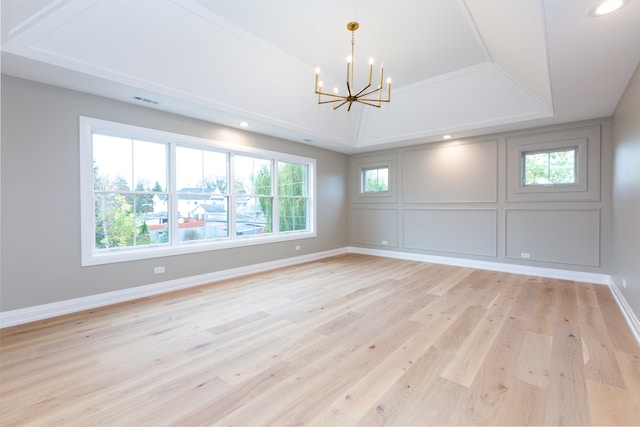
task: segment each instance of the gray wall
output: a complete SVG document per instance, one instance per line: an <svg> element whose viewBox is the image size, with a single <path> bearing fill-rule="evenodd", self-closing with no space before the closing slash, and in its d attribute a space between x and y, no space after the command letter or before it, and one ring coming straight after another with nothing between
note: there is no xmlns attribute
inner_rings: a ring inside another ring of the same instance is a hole
<svg viewBox="0 0 640 427"><path fill-rule="evenodd" d="M609 120L604 119L454 141L450 141L353 155L351 159L351 244L355 246L504 263L606 274L613 262L610 249L611 125ZM583 175L572 191L558 187L543 189L520 188L520 153L536 147L547 148L568 141L585 149L579 165ZM390 192L374 197L359 194L360 170L368 166L390 164Z"/></svg>
<svg viewBox="0 0 640 427"><path fill-rule="evenodd" d="M348 245L348 156L327 150L251 133L55 87L2 75L2 87L1 222L2 237L0 255L0 312L107 292L174 279L344 247ZM80 267L79 133L78 119L81 115L107 120L315 158L317 162L317 238L293 241L162 258L88 267ZM155 265L165 265L166 273L161 276L153 275ZM294 245L301 245L301 252L294 251Z"/></svg>
<svg viewBox="0 0 640 427"><path fill-rule="evenodd" d="M636 315L640 318L640 65L636 70L614 113L612 121L613 129L613 190L612 194L613 206L613 230L612 234L613 250L615 261L611 273L615 284L620 290ZM626 289L623 285L623 279L626 283Z"/></svg>

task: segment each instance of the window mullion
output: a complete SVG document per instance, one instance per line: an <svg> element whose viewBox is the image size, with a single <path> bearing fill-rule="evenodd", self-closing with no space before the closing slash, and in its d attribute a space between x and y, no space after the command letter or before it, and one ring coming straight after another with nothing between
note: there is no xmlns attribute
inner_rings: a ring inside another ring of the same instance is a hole
<svg viewBox="0 0 640 427"><path fill-rule="evenodd" d="M168 212L168 225L170 240L169 238L170 246L174 247L178 245L179 236L178 217L178 198L176 184L176 143L173 142L169 144L170 155L169 153L169 187L168 185L169 199L170 203L167 204Z"/></svg>
<svg viewBox="0 0 640 427"><path fill-rule="evenodd" d="M228 224L229 238L233 240L237 238L236 229L237 214L236 203L236 186L235 155L232 153L228 153L227 157L229 176L228 175L227 193L229 198L228 201L229 204L228 209Z"/></svg>
<svg viewBox="0 0 640 427"><path fill-rule="evenodd" d="M280 234L280 213L278 189L278 163L277 159L271 159L272 167L272 183L271 181L272 189L271 193L272 195L272 211L273 209L272 218L272 229L274 234Z"/></svg>

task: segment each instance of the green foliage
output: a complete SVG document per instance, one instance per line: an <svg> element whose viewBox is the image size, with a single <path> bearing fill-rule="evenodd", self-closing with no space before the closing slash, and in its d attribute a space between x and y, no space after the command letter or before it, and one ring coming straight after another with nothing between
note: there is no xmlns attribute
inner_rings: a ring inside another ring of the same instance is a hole
<svg viewBox="0 0 640 427"><path fill-rule="evenodd" d="M253 185L257 196L271 196L271 169L263 165L254 178L253 176ZM272 197L257 197L262 214L266 217L266 223L264 231L266 233L272 232L273 216L273 201Z"/></svg>
<svg viewBox="0 0 640 427"><path fill-rule="evenodd" d="M278 184L279 206L280 217L279 222L280 231L286 231L305 230L307 227L306 221L307 217L307 205L305 196L306 188L306 169L305 165L286 163L278 163Z"/></svg>
<svg viewBox="0 0 640 427"><path fill-rule="evenodd" d="M96 218L96 247L101 248L111 248L129 246L133 245L134 227L134 215L132 211L131 206L127 201L125 196L121 194L103 193L97 195L96 207L97 211Z"/></svg>
<svg viewBox="0 0 640 427"><path fill-rule="evenodd" d="M575 182L575 148L568 150L533 153L525 153L524 160L524 185L571 184Z"/></svg>
<svg viewBox="0 0 640 427"><path fill-rule="evenodd" d="M388 168L384 167L383 168L367 169L363 171L364 177L364 185L363 192L384 192L388 191Z"/></svg>
<svg viewBox="0 0 640 427"><path fill-rule="evenodd" d="M153 211L153 194L144 194L144 192L157 191L162 191L160 184L156 182L153 189L140 180L136 185L135 192L143 192L143 194L136 194L130 190L130 186L125 178L119 175L112 180L106 175L101 175L98 167L94 165L94 186L96 190L95 223L95 234L96 248L102 249L142 245L152 243L148 227L145 221L140 218L144 215ZM136 230L136 223L142 223ZM164 239L169 239L165 234Z"/></svg>
<svg viewBox="0 0 640 427"><path fill-rule="evenodd" d="M135 214L143 214L153 212L153 194L147 193L145 194L138 194L134 196ZM146 192L150 191L149 187L144 185L144 182L138 180L135 190L137 192Z"/></svg>
<svg viewBox="0 0 640 427"><path fill-rule="evenodd" d="M278 163L278 199L280 216L279 221L280 231L306 230L307 226L306 173L306 166L297 164L285 163ZM257 195L263 197L258 197L258 201L262 214L268 219L264 232L272 232L273 208L273 197L265 197L271 195L271 169L263 165L254 178L253 183Z"/></svg>

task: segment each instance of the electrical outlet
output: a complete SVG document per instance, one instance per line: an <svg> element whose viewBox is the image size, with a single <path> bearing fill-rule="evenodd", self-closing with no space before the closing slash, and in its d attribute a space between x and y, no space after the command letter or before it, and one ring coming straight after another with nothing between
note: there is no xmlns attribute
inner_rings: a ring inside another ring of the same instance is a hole
<svg viewBox="0 0 640 427"><path fill-rule="evenodd" d="M295 251L299 251L301 250L301 246L300 245L296 245L295 247Z"/></svg>
<svg viewBox="0 0 640 427"><path fill-rule="evenodd" d="M382 245L388 245L388 241L386 240L382 240Z"/></svg>
<svg viewBox="0 0 640 427"><path fill-rule="evenodd" d="M521 252L521 258L525 259L529 259L530 257L530 253L523 252L522 254Z"/></svg>
<svg viewBox="0 0 640 427"><path fill-rule="evenodd" d="M623 288L625 288L626 290L627 286L626 278L623 278L622 281Z"/></svg>
<svg viewBox="0 0 640 427"><path fill-rule="evenodd" d="M161 274L165 272L165 267L163 266L156 266L158 267L154 267L154 274Z"/></svg>

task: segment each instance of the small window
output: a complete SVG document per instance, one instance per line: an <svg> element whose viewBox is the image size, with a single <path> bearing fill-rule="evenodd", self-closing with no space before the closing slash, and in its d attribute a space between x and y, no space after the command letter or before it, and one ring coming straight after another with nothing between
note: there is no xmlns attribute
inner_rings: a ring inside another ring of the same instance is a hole
<svg viewBox="0 0 640 427"><path fill-rule="evenodd" d="M577 147L537 151L528 151L522 152L522 186L540 186L569 185L577 183L577 169L576 165L577 153Z"/></svg>
<svg viewBox="0 0 640 427"><path fill-rule="evenodd" d="M387 192L389 191L388 176L389 168L385 165L384 167L366 168L362 169L361 180L361 193L376 193Z"/></svg>

